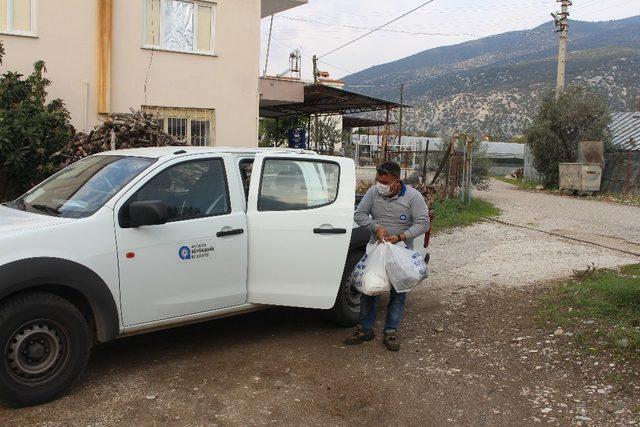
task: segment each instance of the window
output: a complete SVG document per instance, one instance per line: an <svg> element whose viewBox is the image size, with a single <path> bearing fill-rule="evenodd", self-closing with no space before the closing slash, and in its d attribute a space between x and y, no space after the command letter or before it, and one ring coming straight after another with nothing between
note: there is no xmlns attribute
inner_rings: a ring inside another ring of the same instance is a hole
<svg viewBox="0 0 640 427"><path fill-rule="evenodd" d="M35 0L0 0L0 33L20 35L35 35Z"/></svg>
<svg viewBox="0 0 640 427"><path fill-rule="evenodd" d="M245 198L248 199L249 192L250 188L250 184L253 166L254 160L252 159L242 159L239 164L239 168L241 175L244 190L245 194Z"/></svg>
<svg viewBox="0 0 640 427"><path fill-rule="evenodd" d="M164 131L177 138L193 146L214 146L212 129L214 129L214 110L200 109L176 108L146 106L142 106L143 111L154 114L158 118L160 125Z"/></svg>
<svg viewBox="0 0 640 427"><path fill-rule="evenodd" d="M167 205L169 213L169 222L180 221L222 215L230 213L230 204L224 167L222 159L206 159L208 160L189 161L172 166L159 173L143 186L128 202L157 200L162 201ZM123 213L123 223L126 224L128 220L128 209L124 208Z"/></svg>
<svg viewBox="0 0 640 427"><path fill-rule="evenodd" d="M310 209L328 205L334 202L337 197L340 172L339 165L335 163L318 161L267 159L264 164L258 204L258 210L263 211L281 211Z"/></svg>
<svg viewBox="0 0 640 427"><path fill-rule="evenodd" d="M209 139L210 122L206 120L199 120L191 119L191 132L190 137L191 145L196 146L205 146L209 145Z"/></svg>
<svg viewBox="0 0 640 427"><path fill-rule="evenodd" d="M212 54L214 50L214 37L215 3L207 1L181 0L145 0L145 27L144 46L149 47L184 52Z"/></svg>
<svg viewBox="0 0 640 427"><path fill-rule="evenodd" d="M140 157L130 157L106 155L95 155L83 159L62 170L9 205L12 208L36 213L67 218L84 218L92 215L125 186L157 160Z"/></svg>

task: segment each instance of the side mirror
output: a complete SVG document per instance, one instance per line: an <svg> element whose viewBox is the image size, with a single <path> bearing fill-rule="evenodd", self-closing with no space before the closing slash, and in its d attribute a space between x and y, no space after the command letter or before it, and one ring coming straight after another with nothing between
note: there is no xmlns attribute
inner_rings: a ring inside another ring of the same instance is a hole
<svg viewBox="0 0 640 427"><path fill-rule="evenodd" d="M130 204L128 210L129 208L130 227L138 227L154 225L159 225L167 223L169 217L167 205L161 201L138 201Z"/></svg>

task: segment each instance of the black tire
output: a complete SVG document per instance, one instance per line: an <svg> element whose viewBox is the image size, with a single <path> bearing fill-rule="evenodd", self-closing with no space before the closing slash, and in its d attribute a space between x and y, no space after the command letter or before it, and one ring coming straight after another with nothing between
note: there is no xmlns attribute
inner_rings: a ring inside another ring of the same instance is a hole
<svg viewBox="0 0 640 427"><path fill-rule="evenodd" d="M348 253L339 291L334 305L328 313L329 318L334 322L341 326L350 327L354 326L358 323L360 311L360 294L352 285L351 275L355 267L365 254L364 250L359 250Z"/></svg>
<svg viewBox="0 0 640 427"><path fill-rule="evenodd" d="M53 400L65 392L77 381L84 371L89 358L91 347L91 336L86 319L75 305L56 295L38 292L34 292L13 297L0 305L0 347L3 359L0 363L0 399L9 404L17 407L35 405Z"/></svg>

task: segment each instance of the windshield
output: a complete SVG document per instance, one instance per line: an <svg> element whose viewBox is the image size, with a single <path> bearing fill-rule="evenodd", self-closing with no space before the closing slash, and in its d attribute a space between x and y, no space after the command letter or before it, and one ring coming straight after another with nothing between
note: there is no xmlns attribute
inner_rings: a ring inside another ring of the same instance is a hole
<svg viewBox="0 0 640 427"><path fill-rule="evenodd" d="M112 155L98 155L83 159L62 170L21 197L6 205L12 208L42 214L67 218L85 218L97 212L101 207L134 178L156 161L156 159L139 157L128 157Z"/></svg>

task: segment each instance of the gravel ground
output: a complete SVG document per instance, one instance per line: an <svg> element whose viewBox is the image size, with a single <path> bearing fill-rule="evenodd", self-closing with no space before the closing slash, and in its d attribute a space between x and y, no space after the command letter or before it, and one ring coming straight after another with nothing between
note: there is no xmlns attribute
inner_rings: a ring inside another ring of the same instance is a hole
<svg viewBox="0 0 640 427"><path fill-rule="evenodd" d="M511 185L497 180L492 180L492 187L490 191L476 193L481 197L499 206L503 211L502 219L508 222L531 226L548 231L557 231L570 230L593 236L606 236L618 239L622 242L627 242L640 246L640 211L638 207L622 205L550 194L539 192L522 191Z"/></svg>
<svg viewBox="0 0 640 427"><path fill-rule="evenodd" d="M432 283L441 288L448 288L454 283L459 286L484 288L500 286L515 287L566 277L576 270L583 270L590 266L603 267L615 267L640 261L640 257L596 246L560 238L532 230L506 226L495 222L485 222L462 230L455 230L443 233L432 239ZM522 191L508 184L493 179L490 191L475 193L480 197L491 202L503 211L499 219L506 222L555 233L574 238L640 254L640 208L545 194Z"/></svg>
<svg viewBox="0 0 640 427"><path fill-rule="evenodd" d="M319 425L532 425L545 422L557 425L638 425L640 418L639 363L620 360L609 354L584 353L572 339L572 330L556 337L555 325L540 323L535 316L539 301L553 284L543 282L568 275L593 263L603 267L639 262L637 258L614 251L493 223L483 223L436 236L433 240L431 283L411 293L401 334L403 347L399 353L386 352L379 339L351 349L340 345L347 332L324 321L318 312L280 308L116 341L96 348L84 379L67 396L49 404L18 410L0 407L0 425L246 425L269 424ZM563 229L578 233L600 233L638 243L640 210L518 191L497 183L492 190L481 195L503 209L505 220L552 230ZM548 213L559 206L564 214Z"/></svg>

